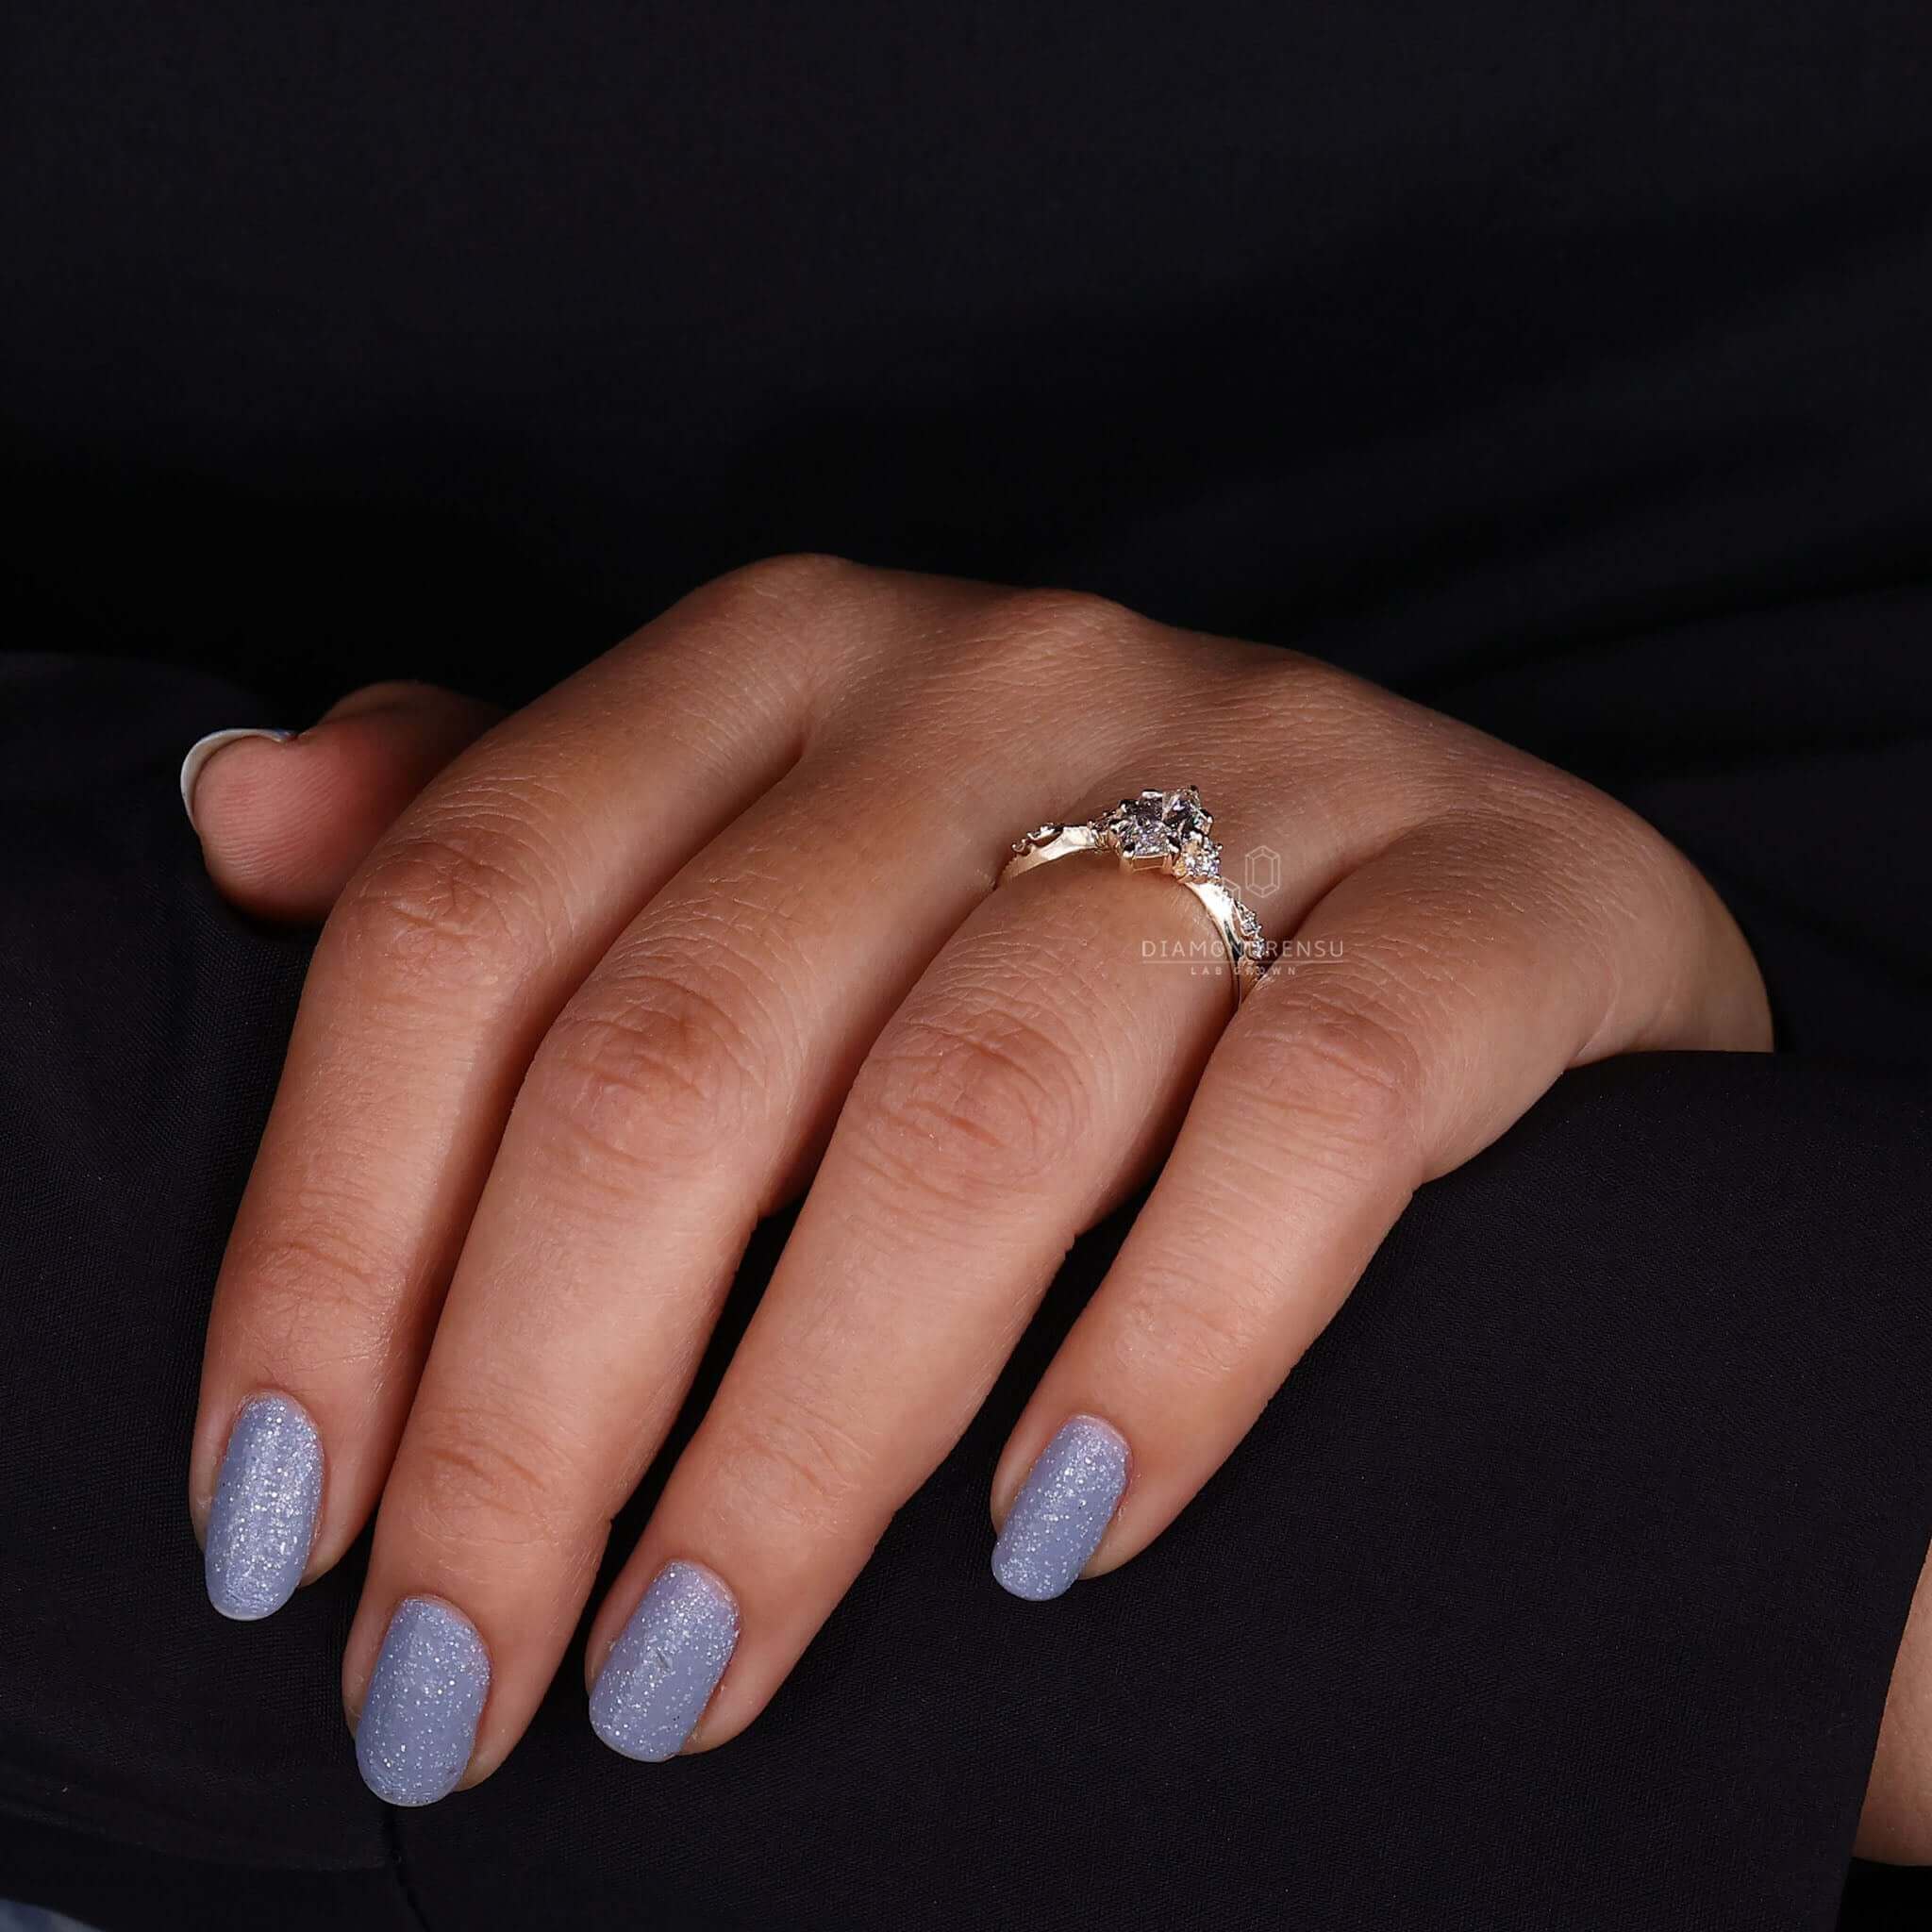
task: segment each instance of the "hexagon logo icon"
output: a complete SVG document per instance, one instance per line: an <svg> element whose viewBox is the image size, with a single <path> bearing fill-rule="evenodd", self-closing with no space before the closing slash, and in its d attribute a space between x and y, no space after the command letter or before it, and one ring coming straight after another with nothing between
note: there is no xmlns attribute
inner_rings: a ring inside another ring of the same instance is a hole
<svg viewBox="0 0 1932 1932"><path fill-rule="evenodd" d="M1283 861L1280 854L1271 847L1261 845L1250 849L1244 860L1242 884L1245 894L1252 899L1266 899L1277 892L1281 888Z"/></svg>

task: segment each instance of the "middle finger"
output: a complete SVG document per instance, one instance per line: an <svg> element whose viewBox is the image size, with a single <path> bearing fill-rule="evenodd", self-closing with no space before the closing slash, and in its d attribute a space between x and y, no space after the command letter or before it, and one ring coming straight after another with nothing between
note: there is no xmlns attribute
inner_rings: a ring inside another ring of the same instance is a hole
<svg viewBox="0 0 1932 1932"><path fill-rule="evenodd" d="M639 1548L591 1630L592 1725L620 1753L656 1760L684 1748L726 1662L731 1666L704 1722L703 1743L728 1739L756 1716L863 1565L891 1518L962 1434L1073 1243L1151 1171L1166 1147L1233 1003L1225 974L1150 969L1149 958L1181 961L1213 932L1200 905L1168 880L1124 876L1113 858L1099 855L1040 866L991 896L964 924L880 1037L855 1084L798 1224L704 1424L679 1462ZM1281 914L1294 919L1332 856L1310 848L1297 854Z"/></svg>
<svg viewBox="0 0 1932 1932"><path fill-rule="evenodd" d="M492 1770L521 1733L555 1669L592 1579L609 1524L675 1417L756 1220L789 1195L884 1019L991 878L976 814L958 809L929 768L916 788L874 759L808 760L717 838L634 920L546 1035L519 1094L468 1234L381 1507L368 1579L344 1661L344 1698L360 1715L358 1754L375 1789L395 1802L425 1802ZM477 1725L429 1746L402 1730L427 1672L442 1682L458 1652L490 1695L436 1703ZM972 778L980 807L1023 819L1048 774L1046 758L1013 749L1004 776ZM831 824L842 831L835 868L801 862Z"/></svg>

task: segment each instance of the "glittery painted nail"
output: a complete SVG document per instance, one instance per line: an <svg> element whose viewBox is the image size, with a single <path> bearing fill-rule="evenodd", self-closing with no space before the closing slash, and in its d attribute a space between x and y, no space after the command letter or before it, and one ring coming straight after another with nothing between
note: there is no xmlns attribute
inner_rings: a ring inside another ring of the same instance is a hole
<svg viewBox="0 0 1932 1932"><path fill-rule="evenodd" d="M301 1406L284 1395L265 1395L249 1400L236 1417L218 1477L206 1538L205 1574L209 1602L224 1615L242 1622L266 1618L286 1603L299 1583L308 1561L322 1490L323 1457L315 1425Z"/></svg>
<svg viewBox="0 0 1932 1932"><path fill-rule="evenodd" d="M285 729L258 727L236 727L208 733L195 742L186 754L180 770L179 782L182 802L192 826L194 823L193 797L196 784L207 762L215 753L230 743L243 739L256 738L280 742L288 741L294 734Z"/></svg>
<svg viewBox="0 0 1932 1932"><path fill-rule="evenodd" d="M589 1716L598 1738L624 1757L658 1763L676 1756L695 1727L732 1656L739 1633L738 1609L730 1591L709 1572L690 1562L675 1561L661 1569L613 1647L591 1692Z"/></svg>
<svg viewBox="0 0 1932 1932"><path fill-rule="evenodd" d="M1126 1484L1128 1447L1120 1433L1096 1418L1077 1415L1061 1427L1033 1466L1000 1535L992 1557L993 1574L1002 1587L1016 1596L1038 1602L1057 1597L1071 1587L1102 1541Z"/></svg>
<svg viewBox="0 0 1932 1932"><path fill-rule="evenodd" d="M491 1677L488 1653L475 1626L452 1607L428 1597L406 1598L392 1616L365 1699L357 1736L357 1760L365 1782L378 1796L393 1806L412 1807L435 1803L455 1788L467 1767Z"/></svg>

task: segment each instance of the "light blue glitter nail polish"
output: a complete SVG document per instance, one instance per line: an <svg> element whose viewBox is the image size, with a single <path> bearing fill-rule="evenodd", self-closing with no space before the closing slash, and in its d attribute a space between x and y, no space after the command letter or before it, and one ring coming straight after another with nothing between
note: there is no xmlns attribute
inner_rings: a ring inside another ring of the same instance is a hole
<svg viewBox="0 0 1932 1932"><path fill-rule="evenodd" d="M1076 1416L1062 1426L1036 1461L998 1539L992 1557L993 1575L1005 1590L1026 1600L1042 1601L1061 1595L1077 1578L1104 1538L1126 1484L1128 1447L1117 1430L1093 1417Z"/></svg>
<svg viewBox="0 0 1932 1932"><path fill-rule="evenodd" d="M406 1598L393 1614L365 1698L357 1738L357 1762L367 1786L391 1806L411 1807L435 1803L457 1786L468 1764L491 1676L488 1651L473 1624L453 1607L430 1598Z"/></svg>
<svg viewBox="0 0 1932 1932"><path fill-rule="evenodd" d="M205 1574L209 1602L225 1616L244 1622L267 1617L286 1603L299 1583L308 1561L322 1490L323 1459L317 1430L301 1405L283 1395L267 1395L249 1400L236 1417L218 1478L206 1538Z"/></svg>
<svg viewBox="0 0 1932 1932"><path fill-rule="evenodd" d="M709 1572L694 1564L675 1560L660 1570L612 1650L591 1693L590 1717L596 1735L621 1756L658 1763L676 1756L698 1723L734 1651L739 1630L738 1608L729 1590Z"/></svg>

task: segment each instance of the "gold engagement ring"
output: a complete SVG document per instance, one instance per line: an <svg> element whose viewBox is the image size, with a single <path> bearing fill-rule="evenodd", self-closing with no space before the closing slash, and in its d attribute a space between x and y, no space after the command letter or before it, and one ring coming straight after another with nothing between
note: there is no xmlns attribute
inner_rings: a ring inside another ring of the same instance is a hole
<svg viewBox="0 0 1932 1932"><path fill-rule="evenodd" d="M1190 890L1212 919L1221 949L1232 970L1237 1008L1260 980L1268 966L1268 944L1257 918L1220 872L1221 848L1209 839L1213 820L1193 786L1175 791L1149 790L1123 801L1110 811L1086 824L1042 825L1015 841L998 880L1001 885L1033 868L1084 851L1110 851L1125 870L1163 873Z"/></svg>

